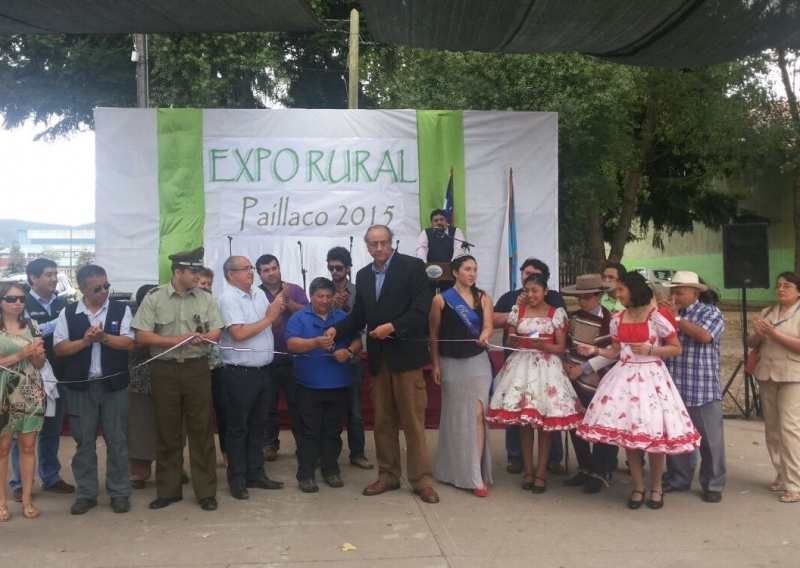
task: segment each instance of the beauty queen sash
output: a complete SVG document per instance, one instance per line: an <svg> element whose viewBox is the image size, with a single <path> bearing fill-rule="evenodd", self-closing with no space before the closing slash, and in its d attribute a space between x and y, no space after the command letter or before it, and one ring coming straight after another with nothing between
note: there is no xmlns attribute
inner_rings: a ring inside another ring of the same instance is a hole
<svg viewBox="0 0 800 568"><path fill-rule="evenodd" d="M480 338L479 318L477 313L468 305L457 291L453 288L449 288L440 294L448 305L459 317L471 335L476 339Z"/></svg>

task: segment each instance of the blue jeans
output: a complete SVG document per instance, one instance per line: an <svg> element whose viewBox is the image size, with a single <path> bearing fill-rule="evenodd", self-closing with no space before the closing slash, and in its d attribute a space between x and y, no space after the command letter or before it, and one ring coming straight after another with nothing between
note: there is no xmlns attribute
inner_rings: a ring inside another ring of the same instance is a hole
<svg viewBox="0 0 800 568"><path fill-rule="evenodd" d="M508 461L521 463L522 459L521 451L520 430L520 426L507 426L505 434L505 443ZM548 464L560 464L563 458L563 442L559 431L552 434L552 444L548 460Z"/></svg>
<svg viewBox="0 0 800 568"><path fill-rule="evenodd" d="M47 487L61 481L60 471L61 465L58 456L63 418L64 403L67 396L66 387L58 385L59 398L57 399L55 416L45 418L42 429L37 436L37 470L43 486ZM20 476L18 443L16 437L12 442L11 457L13 476L9 483L12 491L22 488Z"/></svg>

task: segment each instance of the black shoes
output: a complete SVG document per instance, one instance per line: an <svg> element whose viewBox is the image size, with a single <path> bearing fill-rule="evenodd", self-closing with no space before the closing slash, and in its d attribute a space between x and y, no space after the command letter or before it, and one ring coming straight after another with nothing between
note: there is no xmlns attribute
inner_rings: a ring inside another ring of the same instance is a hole
<svg viewBox="0 0 800 568"><path fill-rule="evenodd" d="M267 477L266 477L253 481L247 482L246 485L247 488L258 488L268 490L278 490L283 489L283 482L272 480Z"/></svg>
<svg viewBox="0 0 800 568"><path fill-rule="evenodd" d="M673 493L682 492L683 490L673 486L668 483L664 483L662 487L662 493Z"/></svg>
<svg viewBox="0 0 800 568"><path fill-rule="evenodd" d="M721 502L722 498L722 493L717 491L704 490L702 496L703 501L709 503L717 503Z"/></svg>
<svg viewBox="0 0 800 568"><path fill-rule="evenodd" d="M62 494L72 493L75 492L75 486L67 483L62 480L60 480L55 483L51 485L47 486L42 486L42 490L46 492L50 492Z"/></svg>
<svg viewBox="0 0 800 568"><path fill-rule="evenodd" d="M579 471L576 475L563 481L562 484L569 487L576 487L585 485L592 477L583 471Z"/></svg>
<svg viewBox="0 0 800 568"><path fill-rule="evenodd" d="M509 460L507 463L506 471L511 474L518 474L523 472L523 465L521 461Z"/></svg>
<svg viewBox="0 0 800 568"><path fill-rule="evenodd" d="M213 511L217 510L218 506L217 502L215 497L207 497L199 500L199 504L202 510L207 511Z"/></svg>
<svg viewBox="0 0 800 568"><path fill-rule="evenodd" d="M124 496L117 497L111 497L111 508L114 513L126 513L130 511L131 507L130 501L128 497Z"/></svg>
<svg viewBox="0 0 800 568"><path fill-rule="evenodd" d="M333 488L339 488L344 486L343 480L341 479L340 475L336 474L332 474L327 476L324 476L324 480L326 484Z"/></svg>
<svg viewBox="0 0 800 568"><path fill-rule="evenodd" d="M316 493L319 491L319 487L313 479L299 480L299 488L305 493Z"/></svg>
<svg viewBox="0 0 800 568"><path fill-rule="evenodd" d="M149 509L161 509L166 507L174 503L182 501L182 497L178 497L174 498L158 498L152 501L149 505Z"/></svg>
<svg viewBox="0 0 800 568"><path fill-rule="evenodd" d="M249 494L246 488L242 486L232 486L230 488L231 496L238 500L245 500L249 498Z"/></svg>
<svg viewBox="0 0 800 568"><path fill-rule="evenodd" d="M73 515L80 515L85 513L97 505L97 500L79 497L71 507L70 512Z"/></svg>
<svg viewBox="0 0 800 568"><path fill-rule="evenodd" d="M632 510L638 510L643 505L644 501L644 490L638 490L634 489L631 493L630 497L627 503L628 508ZM634 495L641 495L642 498L638 500L634 500Z"/></svg>
<svg viewBox="0 0 800 568"><path fill-rule="evenodd" d="M664 504L663 490L650 490L650 498L648 501L648 506L650 509L657 510L663 508ZM661 498L658 501L654 500L652 496L657 495Z"/></svg>
<svg viewBox="0 0 800 568"><path fill-rule="evenodd" d="M531 489L532 493L537 494L542 494L546 492L547 486L547 479L535 475L534 479L534 483ZM536 485L536 481L540 481L544 483L541 485Z"/></svg>
<svg viewBox="0 0 800 568"><path fill-rule="evenodd" d="M594 494L600 492L605 484L603 480L599 477L589 476L589 478L583 486L582 493L587 494Z"/></svg>

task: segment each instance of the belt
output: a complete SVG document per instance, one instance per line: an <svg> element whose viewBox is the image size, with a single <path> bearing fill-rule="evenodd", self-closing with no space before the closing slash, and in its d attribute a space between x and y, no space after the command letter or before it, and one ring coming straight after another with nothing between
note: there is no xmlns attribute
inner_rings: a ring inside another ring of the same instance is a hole
<svg viewBox="0 0 800 568"><path fill-rule="evenodd" d="M178 364L193 363L201 360L205 361L208 359L205 357L195 357L193 358L186 358L181 361L174 359L156 359L153 361L154 363L158 362L174 364Z"/></svg>
<svg viewBox="0 0 800 568"><path fill-rule="evenodd" d="M242 371L247 372L253 372L262 371L267 369L268 365L266 365L259 367L246 366L240 365L226 364L225 367L228 368Z"/></svg>

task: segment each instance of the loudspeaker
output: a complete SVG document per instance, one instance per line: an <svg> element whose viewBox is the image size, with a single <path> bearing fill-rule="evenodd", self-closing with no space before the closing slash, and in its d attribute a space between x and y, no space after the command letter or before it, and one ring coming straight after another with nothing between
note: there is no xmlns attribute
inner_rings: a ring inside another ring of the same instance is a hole
<svg viewBox="0 0 800 568"><path fill-rule="evenodd" d="M723 257L724 287L729 289L736 288L769 288L771 284L769 272L769 249L766 223L727 225L723 226Z"/></svg>

